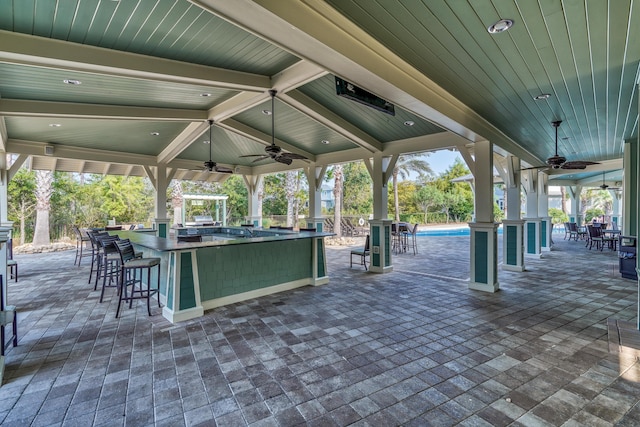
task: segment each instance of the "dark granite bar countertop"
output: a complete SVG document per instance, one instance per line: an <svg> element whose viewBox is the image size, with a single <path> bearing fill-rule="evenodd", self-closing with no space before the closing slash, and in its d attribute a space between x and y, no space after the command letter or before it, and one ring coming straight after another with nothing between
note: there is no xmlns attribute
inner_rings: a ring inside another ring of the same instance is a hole
<svg viewBox="0 0 640 427"><path fill-rule="evenodd" d="M333 236L333 233L323 232L299 232L287 230L268 230L257 229L263 234L274 234L270 236L250 237L244 237L239 235L233 236L228 234L214 233L209 235L203 234L203 242L178 242L176 237L164 238L151 235L144 233L137 233L134 231L113 231L109 234L117 235L121 238L128 238L134 244L154 250L159 251L175 251L195 249L199 248L218 247L233 245L292 240L305 239L317 237L326 237ZM228 229L232 227L224 227Z"/></svg>

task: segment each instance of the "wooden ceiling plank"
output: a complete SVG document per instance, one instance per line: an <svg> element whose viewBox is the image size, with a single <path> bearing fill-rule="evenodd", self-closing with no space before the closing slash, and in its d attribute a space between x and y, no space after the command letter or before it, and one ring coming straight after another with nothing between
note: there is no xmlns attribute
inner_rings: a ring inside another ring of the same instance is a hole
<svg viewBox="0 0 640 427"><path fill-rule="evenodd" d="M383 148L382 143L350 123L304 94L299 91L291 91L286 94L279 95L279 99L311 118L343 136L358 145L372 152L380 152Z"/></svg>
<svg viewBox="0 0 640 427"><path fill-rule="evenodd" d="M232 119L229 119L222 122L216 123L217 126L257 142L265 146L266 146L271 144L271 135L266 134ZM291 145L276 138L275 141L276 145L280 146L285 150L294 153L301 154L311 161L315 161L315 156L311 153Z"/></svg>

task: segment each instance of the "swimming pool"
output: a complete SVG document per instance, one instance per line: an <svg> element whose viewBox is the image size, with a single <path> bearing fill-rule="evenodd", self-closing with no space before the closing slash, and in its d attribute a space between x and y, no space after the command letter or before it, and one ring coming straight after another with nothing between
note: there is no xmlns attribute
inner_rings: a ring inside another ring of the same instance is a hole
<svg viewBox="0 0 640 427"><path fill-rule="evenodd" d="M423 230L416 232L416 236L470 236L470 227L462 227L460 228L441 229ZM502 234L502 227L500 226L497 231L498 234Z"/></svg>

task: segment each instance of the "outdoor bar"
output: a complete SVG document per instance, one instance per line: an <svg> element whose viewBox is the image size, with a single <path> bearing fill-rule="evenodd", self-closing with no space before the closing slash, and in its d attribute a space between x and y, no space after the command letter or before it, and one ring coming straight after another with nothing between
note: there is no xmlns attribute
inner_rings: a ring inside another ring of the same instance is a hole
<svg viewBox="0 0 640 427"><path fill-rule="evenodd" d="M128 238L137 250L142 251L145 257L161 257L160 280L160 300L163 305L163 316L174 323L202 316L205 310L307 285L320 285L328 283L324 238L333 233L302 231L249 229L242 227L191 227L176 229L176 235L202 235L202 242L188 242L178 241L177 236L166 238L126 231L117 233L122 238ZM151 283L155 283L157 277L152 276Z"/></svg>

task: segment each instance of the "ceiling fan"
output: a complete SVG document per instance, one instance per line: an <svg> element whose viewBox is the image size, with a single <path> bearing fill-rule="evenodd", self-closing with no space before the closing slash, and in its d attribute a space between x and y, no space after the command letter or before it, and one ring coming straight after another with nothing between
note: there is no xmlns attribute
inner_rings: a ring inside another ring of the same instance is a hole
<svg viewBox="0 0 640 427"><path fill-rule="evenodd" d="M208 120L209 126L209 160L204 162L204 166L202 170L204 172L213 172L230 174L233 173L233 170L229 168L217 165L212 159L212 146L213 142L212 135L212 129L214 121L212 120Z"/></svg>
<svg viewBox="0 0 640 427"><path fill-rule="evenodd" d="M562 122L561 120L552 121L552 125L555 129L555 152L554 156L550 157L546 160L547 165L553 169L584 169L590 165L598 164L597 162L585 161L566 161L565 157L558 155L558 128Z"/></svg>
<svg viewBox="0 0 640 427"><path fill-rule="evenodd" d="M605 181L605 173L603 170L603 181L601 185L598 187L602 190L608 190L606 189L613 190L619 190L619 188L615 187L611 187L606 184Z"/></svg>
<svg viewBox="0 0 640 427"><path fill-rule="evenodd" d="M270 158L275 161L283 164L290 165L294 159L306 160L308 157L294 153L284 152L281 147L275 145L275 98L277 91L272 89L269 92L271 96L271 112L272 124L271 145L265 147L266 154L258 154L244 155L239 157L257 157L252 163L258 162Z"/></svg>

